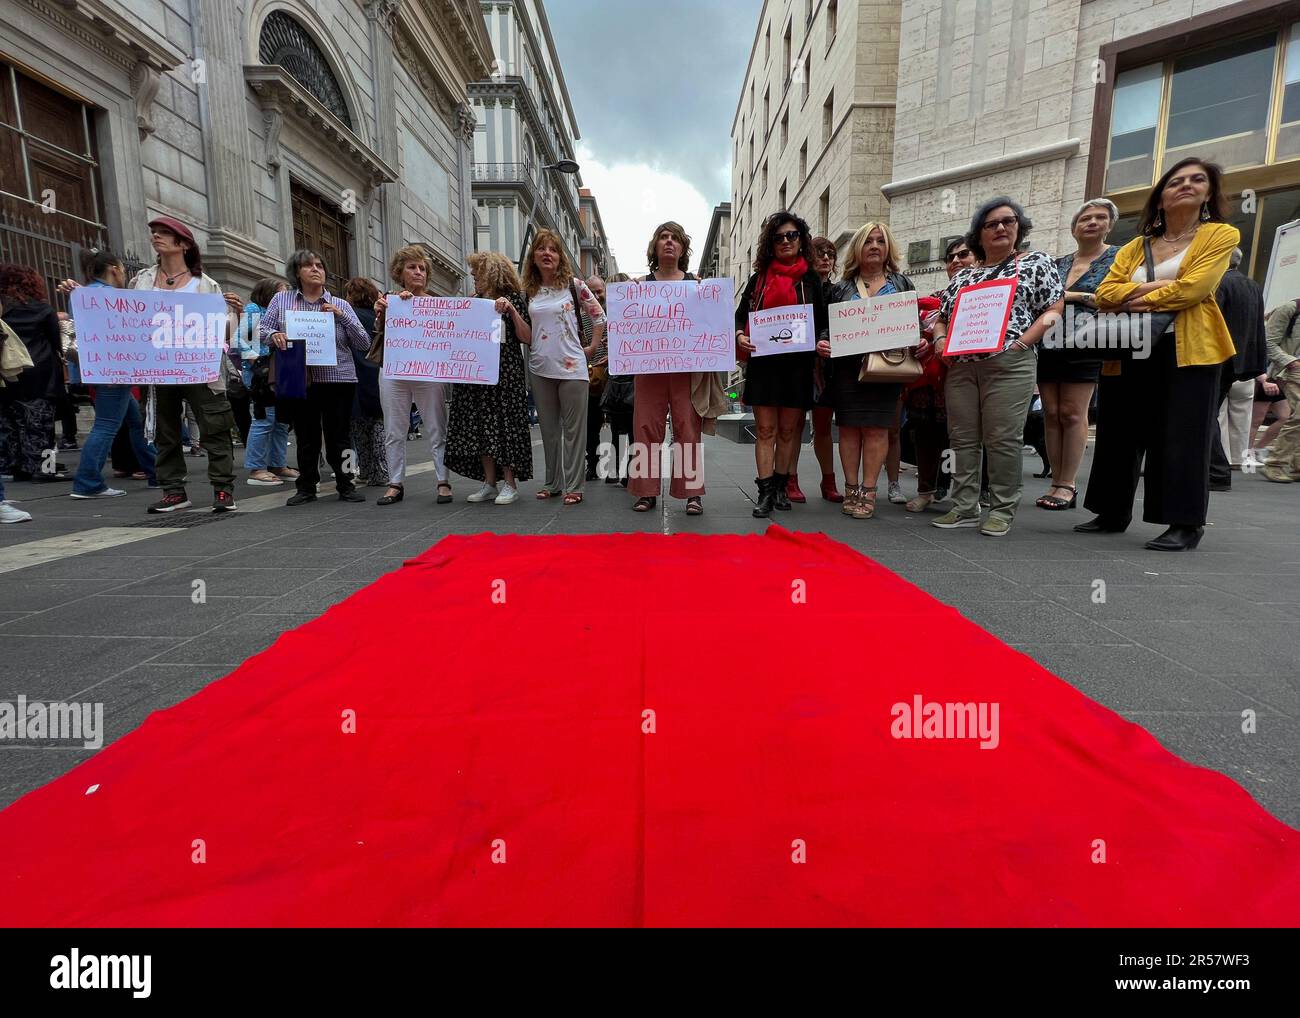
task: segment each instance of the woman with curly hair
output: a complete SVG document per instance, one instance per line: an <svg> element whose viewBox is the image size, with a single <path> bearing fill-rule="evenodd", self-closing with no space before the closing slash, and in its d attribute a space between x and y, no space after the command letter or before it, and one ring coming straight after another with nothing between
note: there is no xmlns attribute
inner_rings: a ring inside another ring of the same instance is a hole
<svg viewBox="0 0 1300 1018"><path fill-rule="evenodd" d="M476 297L496 300L496 311L503 316L504 327L499 356L499 376L496 385L455 385L449 413L446 462L449 470L482 482L481 489L467 497L469 502L508 505L518 500L518 483L532 478L532 450L527 401L527 385L522 351L513 316L530 321L522 284L510 260L498 252L476 252L468 257ZM503 484L498 492L498 474Z"/></svg>
<svg viewBox="0 0 1300 1018"><path fill-rule="evenodd" d="M410 411L413 403L417 406L424 424L428 427L430 444L437 484L436 503L445 505L453 500L445 462L448 417L447 402L450 385L438 381L389 379L381 376L379 385L385 423L385 449L389 476L388 489L376 504L385 506L400 502L404 496L407 438L411 425ZM404 300L426 295L434 265L422 246L407 245L397 251L390 260L390 277L397 286L397 296ZM376 330L382 334L388 296L381 296L375 304Z"/></svg>
<svg viewBox="0 0 1300 1018"><path fill-rule="evenodd" d="M0 390L0 471L11 473L17 481L68 481L71 476L54 470L52 458L55 447L55 405L65 392L62 344L57 315L49 302L45 283L34 269L10 264L0 266L0 305L3 309L3 320L25 345L33 364Z"/></svg>
<svg viewBox="0 0 1300 1018"><path fill-rule="evenodd" d="M749 313L803 304L813 305L816 340L824 339L828 329L827 308L822 281L815 268L811 235L807 223L792 212L780 211L769 216L762 225L753 269L734 316L739 360L746 361L744 401L754 409L757 437L755 452L759 501L753 511L755 518L767 518L773 509L789 510L791 505L786 488L806 413L813 405L815 351L795 352L749 359L755 348L747 336Z"/></svg>
<svg viewBox="0 0 1300 1018"><path fill-rule="evenodd" d="M535 495L539 500L562 496L566 506L583 502L589 375L586 361L594 358L605 337L604 309L584 281L576 278L559 234L544 228L535 234L526 256L522 283L528 300L528 321L513 304L508 310L508 317L521 341L529 346L529 372L542 435L546 472L545 486ZM586 340L583 317L591 328L591 338Z"/></svg>

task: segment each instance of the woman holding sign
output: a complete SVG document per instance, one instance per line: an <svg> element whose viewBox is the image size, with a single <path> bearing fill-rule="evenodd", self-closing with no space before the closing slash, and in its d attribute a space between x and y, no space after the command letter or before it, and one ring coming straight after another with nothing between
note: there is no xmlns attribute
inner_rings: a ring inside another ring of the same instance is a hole
<svg viewBox="0 0 1300 1018"><path fill-rule="evenodd" d="M429 380L392 379L380 376L380 393L385 423L385 447L389 476L389 488L376 504L384 506L400 502L403 497L406 460L405 445L411 425L411 405L415 404L428 431L437 484L436 503L445 505L453 500L446 467L448 383ZM390 261L390 278L398 287L397 296L403 300L429 296L427 288L433 269L433 262L421 246L407 245L396 252ZM381 296L375 305L377 332L382 333L388 302L387 296Z"/></svg>
<svg viewBox="0 0 1300 1018"><path fill-rule="evenodd" d="M1040 251L1019 252L1018 246L1028 238L1032 224L1021 205L1002 195L984 203L973 216L966 241L979 263L956 274L944 292L934 330L936 351L950 358L945 393L949 432L955 460L950 497L953 509L930 524L941 529L978 527L984 536L1005 536L1010 530L1023 488L1023 430L1036 378L1036 347L1047 330L1059 320L1065 293L1054 259ZM988 516L981 526L979 501L981 445L987 457L991 502Z"/></svg>
<svg viewBox="0 0 1300 1018"><path fill-rule="evenodd" d="M589 376L587 365L605 339L605 316L602 307L585 282L576 278L558 234L543 228L534 236L525 261L523 282L528 301L528 322L513 305L507 312L520 340L530 347L529 368L542 436L546 471L546 483L536 497L544 500L562 495L565 506L583 502ZM580 315L590 320L592 338L588 347L583 345L584 331Z"/></svg>
<svg viewBox="0 0 1300 1018"><path fill-rule="evenodd" d="M285 504L294 507L316 501L323 432L326 459L334 473L338 501L357 503L366 500L355 488L350 471L345 468L344 457L349 448L353 399L357 376L350 350L369 350L370 339L351 306L325 289L326 269L323 259L315 251L298 250L287 260L285 274L292 287L275 295L259 323L259 336L276 346L276 409L290 420L297 438L298 474L295 493ZM295 312L329 316L325 363L307 364L306 342L289 336L288 329L297 330ZM288 347L292 338L295 349Z"/></svg>
<svg viewBox="0 0 1300 1018"><path fill-rule="evenodd" d="M637 497L632 509L639 513L654 509L660 488L660 451L666 435L666 419L671 412L675 452L669 494L674 498L686 500L686 514L701 515L704 490L701 436L702 420L692 401L693 373L673 372L635 375L634 393L633 448L641 450L641 456L633 455L631 462L651 468L633 470L628 490ZM690 239L679 223L668 221L656 228L647 250L650 272L638 282L695 280L689 271Z"/></svg>
<svg viewBox="0 0 1300 1018"><path fill-rule="evenodd" d="M500 347L498 382L494 385L462 385L455 387L451 401L446 460L449 470L482 482L480 489L467 497L467 502L509 505L518 500L518 483L532 478L532 450L527 401L527 382L521 346L513 320L516 314L528 322L527 301L513 263L499 252L475 252L468 257L476 297L493 300L504 324ZM498 477L503 485L498 491Z"/></svg>
<svg viewBox="0 0 1300 1018"><path fill-rule="evenodd" d="M824 340L818 344L831 403L839 429L840 456L846 483L841 512L856 519L870 519L875 512L876 482L887 455L902 389L902 382L863 382L858 379L866 354L852 354L830 360L830 341ZM887 225L873 222L862 225L850 242L843 279L828 289L826 304L830 305L916 290L910 279L899 271L900 251ZM921 357L929 350L926 344L916 351Z"/></svg>
<svg viewBox="0 0 1300 1018"><path fill-rule="evenodd" d="M773 509L787 510L791 507L786 488L807 411L813 407L815 345L827 332L827 306L821 279L815 268L811 234L805 220L788 211L779 211L766 218L761 229L753 270L740 300L735 317L738 358L746 362L744 402L754 408L757 437L755 448L758 500L752 515L757 518L769 517ZM768 329L761 322L778 316L761 314L776 309L796 311L801 307L812 307L812 335L795 336L793 327ZM751 315L768 335L759 338L763 351L750 339ZM801 348L787 352L778 352L788 342Z"/></svg>
<svg viewBox="0 0 1300 1018"><path fill-rule="evenodd" d="M1140 314L1148 327L1163 312L1144 350L1133 343L1132 357L1118 362L1119 375L1103 374L1095 456L1085 504L1097 517L1073 529L1086 533L1122 532L1129 525L1140 471L1145 456L1143 519L1169 528L1144 546L1150 550L1175 551L1195 549L1201 538L1209 504L1210 450L1216 432L1220 365L1234 355L1234 345L1215 294L1241 236L1229 222L1220 169L1213 164L1188 157L1166 171L1147 197L1138 229L1139 236L1121 248L1095 294L1099 308Z"/></svg>

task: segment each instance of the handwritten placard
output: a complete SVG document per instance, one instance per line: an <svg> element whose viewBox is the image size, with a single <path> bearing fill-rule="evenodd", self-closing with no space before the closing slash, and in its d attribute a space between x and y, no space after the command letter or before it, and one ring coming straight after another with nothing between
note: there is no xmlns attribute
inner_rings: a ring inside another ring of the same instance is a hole
<svg viewBox="0 0 1300 1018"><path fill-rule="evenodd" d="M831 356L836 357L917 346L921 339L916 292L909 291L904 293L894 293L831 305L828 309Z"/></svg>
<svg viewBox="0 0 1300 1018"><path fill-rule="evenodd" d="M607 333L610 373L618 375L681 372L730 372L735 366L734 325L734 282L730 279L611 283L607 287Z"/></svg>
<svg viewBox="0 0 1300 1018"><path fill-rule="evenodd" d="M306 364L310 366L337 366L337 352L335 316L328 312L288 311L285 316L285 332L288 340L306 343Z"/></svg>
<svg viewBox="0 0 1300 1018"><path fill-rule="evenodd" d="M79 287L71 292L69 301L76 329L82 380L84 384L163 385L202 384L218 380L221 352L227 337L230 310L221 294L86 287Z"/></svg>
<svg viewBox="0 0 1300 1018"><path fill-rule="evenodd" d="M809 304L781 307L749 313L748 323L749 327L748 336L755 349L753 356L767 356L815 350L815 323L813 306Z"/></svg>
<svg viewBox="0 0 1300 1018"><path fill-rule="evenodd" d="M962 288L957 295L944 349L945 356L996 352L1001 349L1010 315L1017 284L1017 278L988 280Z"/></svg>
<svg viewBox="0 0 1300 1018"><path fill-rule="evenodd" d="M492 385L498 382L500 346L503 334L503 324L492 300L456 297L413 297L408 301L390 295L385 313L384 378Z"/></svg>

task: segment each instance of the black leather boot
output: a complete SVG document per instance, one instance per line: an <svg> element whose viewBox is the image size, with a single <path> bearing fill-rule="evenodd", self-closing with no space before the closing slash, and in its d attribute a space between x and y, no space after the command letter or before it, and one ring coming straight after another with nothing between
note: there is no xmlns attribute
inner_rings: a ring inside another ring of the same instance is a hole
<svg viewBox="0 0 1300 1018"><path fill-rule="evenodd" d="M776 492L774 475L767 478L756 478L756 483L758 487L758 501L752 512L754 518L769 518L775 505Z"/></svg>
<svg viewBox="0 0 1300 1018"><path fill-rule="evenodd" d="M772 479L775 485L774 496L775 500L774 504L776 509L780 511L788 511L793 507L788 496L787 487L789 478L789 474L774 473Z"/></svg>
<svg viewBox="0 0 1300 1018"><path fill-rule="evenodd" d="M1191 550L1196 548L1203 535L1203 528L1187 526L1171 526L1162 535L1145 544L1146 549L1161 551L1178 551Z"/></svg>

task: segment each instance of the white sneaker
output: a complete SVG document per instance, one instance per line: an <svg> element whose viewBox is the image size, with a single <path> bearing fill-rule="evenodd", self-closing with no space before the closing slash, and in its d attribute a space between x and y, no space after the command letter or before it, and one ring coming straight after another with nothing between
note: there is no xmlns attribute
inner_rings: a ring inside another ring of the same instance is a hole
<svg viewBox="0 0 1300 1018"><path fill-rule="evenodd" d="M517 489L509 484L505 484L500 493L494 500L495 504L500 505L508 505L513 503L518 500L519 495Z"/></svg>
<svg viewBox="0 0 1300 1018"><path fill-rule="evenodd" d="M31 521L32 517L30 513L20 510L6 502L0 503L0 524L17 523Z"/></svg>
<svg viewBox="0 0 1300 1018"><path fill-rule="evenodd" d="M467 497L467 502L474 503L481 503L495 500L498 496L497 487L493 484L484 483L477 491Z"/></svg>
<svg viewBox="0 0 1300 1018"><path fill-rule="evenodd" d="M888 502L895 504L902 504L908 501L902 490L899 482L890 482L888 485Z"/></svg>
<svg viewBox="0 0 1300 1018"><path fill-rule="evenodd" d="M76 499L96 499L121 497L127 494L124 490L115 489L108 487L98 492L85 494L73 492L70 497Z"/></svg>

